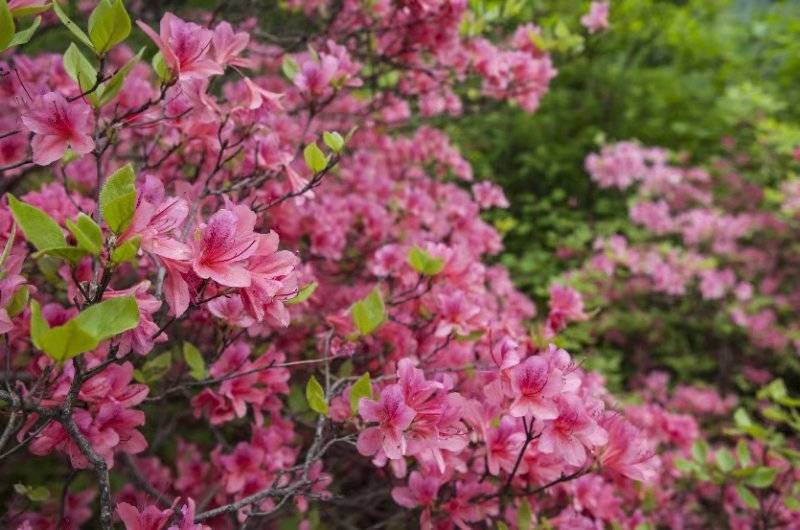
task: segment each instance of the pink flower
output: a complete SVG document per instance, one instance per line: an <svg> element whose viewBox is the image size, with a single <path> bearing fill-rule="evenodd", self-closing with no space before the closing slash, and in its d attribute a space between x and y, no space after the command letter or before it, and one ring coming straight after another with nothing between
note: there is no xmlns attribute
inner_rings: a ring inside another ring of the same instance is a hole
<svg viewBox="0 0 800 530"><path fill-rule="evenodd" d="M282 301L294 295L297 289L297 281L292 273L299 262L298 258L290 251L278 251L279 237L276 233L271 231L267 234L258 234L258 241L254 252L247 265L251 279L250 285L240 291L243 303L247 313L259 322L267 319L273 324L285 327L289 324L289 314Z"/></svg>
<svg viewBox="0 0 800 530"><path fill-rule="evenodd" d="M205 78L214 75L219 75L223 73L222 67L207 56L214 33L194 23L186 22L168 11L162 18L160 24L160 35L142 21L137 21L137 25L152 39L159 49L169 70L179 79Z"/></svg>
<svg viewBox="0 0 800 530"><path fill-rule="evenodd" d="M554 419L558 417L558 409L554 400L561 390L563 385L563 380L559 371L551 370L548 362L540 356L532 356L512 369L511 384L512 394L515 399L511 405L509 411L512 416L519 417L532 416L539 420Z"/></svg>
<svg viewBox="0 0 800 530"><path fill-rule="evenodd" d="M600 424L608 434L608 442L606 446L601 452L599 458L603 469L638 481L649 482L656 477L659 461L655 455L655 451L646 435L619 414L608 411L601 420Z"/></svg>
<svg viewBox="0 0 800 530"><path fill-rule="evenodd" d="M95 145L92 136L94 125L91 107L79 99L69 103L59 92L49 92L35 99L27 112L22 115L22 121L25 126L34 133L32 145L34 163L45 166L61 158L69 146L78 154L86 154L92 151Z"/></svg>
<svg viewBox="0 0 800 530"><path fill-rule="evenodd" d="M301 92L305 92L314 95L320 95L328 89L339 68L339 61L336 57L326 54L321 54L319 61L309 59L303 62L299 71L293 79L294 84Z"/></svg>
<svg viewBox="0 0 800 530"><path fill-rule="evenodd" d="M609 27L609 23L608 19L609 13L609 1L593 1L590 6L589 12L581 18L581 24L588 29L590 33L595 33Z"/></svg>
<svg viewBox="0 0 800 530"><path fill-rule="evenodd" d="M231 287L249 287L251 283L251 274L244 265L247 259L257 251L258 241L253 229L256 219L255 214L245 206L240 205L231 210L223 209L214 214L198 234L194 242L194 257L192 263L193 271L201 278L209 278L224 286Z"/></svg>
<svg viewBox="0 0 800 530"><path fill-rule="evenodd" d="M472 185L472 191L476 201L482 209L487 209L492 207L507 208L509 203L501 187L489 181L483 181Z"/></svg>
<svg viewBox="0 0 800 530"><path fill-rule="evenodd" d="M536 448L543 453L549 454L553 453L558 455L568 464L574 466L582 466L586 459L586 447L594 447L607 443L607 434L588 414L584 409L580 398L573 394L564 394L558 398L558 414L556 420L546 422Z"/></svg>
<svg viewBox="0 0 800 530"><path fill-rule="evenodd" d="M269 91L263 88L258 85L248 77L244 77L244 82L247 89L248 103L247 105L249 109L254 110L260 108L265 101L274 106L280 106L279 100L282 96L282 94Z"/></svg>
<svg viewBox="0 0 800 530"><path fill-rule="evenodd" d="M397 384L384 387L379 401L362 398L359 404L359 413L366 422L378 422L378 426L369 427L360 433L357 443L358 450L362 455L369 456L376 454L381 448L388 458L397 459L405 454L407 442L404 433L414 419L416 413L404 402L402 388Z"/></svg>
<svg viewBox="0 0 800 530"><path fill-rule="evenodd" d="M191 498L187 498L185 503L180 510L180 518L176 525L172 525L166 530L211 530L211 527L208 526L201 523L194 523L195 513L195 501Z"/></svg>
<svg viewBox="0 0 800 530"><path fill-rule="evenodd" d="M126 530L162 530L169 520L173 512L171 508L163 510L154 505L149 505L140 512L136 507L124 502L122 502L116 505L116 511L124 525Z"/></svg>
<svg viewBox="0 0 800 530"><path fill-rule="evenodd" d="M251 61L240 57L240 54L246 49L250 39L249 35L245 32L234 32L233 27L227 22L222 22L214 28L212 43L213 41L214 59L216 63L223 66L228 65L247 67L251 67Z"/></svg>
<svg viewBox="0 0 800 530"><path fill-rule="evenodd" d="M427 473L423 474L418 471L413 471L409 477L408 486L394 487L391 493L393 499L401 506L411 509L421 506L430 506L436 499L438 490L441 485L441 479L434 474Z"/></svg>

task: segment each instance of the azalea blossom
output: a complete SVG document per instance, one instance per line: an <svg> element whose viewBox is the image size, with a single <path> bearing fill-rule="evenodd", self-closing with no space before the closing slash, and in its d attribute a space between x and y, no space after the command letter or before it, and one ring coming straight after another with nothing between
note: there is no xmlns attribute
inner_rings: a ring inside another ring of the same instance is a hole
<svg viewBox="0 0 800 530"><path fill-rule="evenodd" d="M69 102L59 92L49 92L34 99L28 111L22 115L22 122L27 129L34 133L31 146L33 151L33 162L38 165L47 165L61 158L69 147L78 154L86 154L92 151L95 145L92 135L94 127L94 120L90 106L81 100Z"/></svg>

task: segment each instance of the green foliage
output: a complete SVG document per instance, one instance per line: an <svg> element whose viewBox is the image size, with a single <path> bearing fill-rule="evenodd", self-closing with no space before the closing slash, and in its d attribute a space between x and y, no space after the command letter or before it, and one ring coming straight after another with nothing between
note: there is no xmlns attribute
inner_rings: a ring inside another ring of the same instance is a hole
<svg viewBox="0 0 800 530"><path fill-rule="evenodd" d="M435 276L444 268L444 260L441 258L436 258L423 249L415 245L409 251L408 258L408 262L415 271L425 276Z"/></svg>
<svg viewBox="0 0 800 530"><path fill-rule="evenodd" d="M329 132L325 131L323 134L323 141L333 152L337 153L341 152L344 147L345 143L345 139L337 132Z"/></svg>
<svg viewBox="0 0 800 530"><path fill-rule="evenodd" d="M351 389L349 399L351 410L354 414L358 414L359 403L362 398L372 398L372 389L369 372L366 372L361 375L353 385Z"/></svg>
<svg viewBox="0 0 800 530"><path fill-rule="evenodd" d="M100 0L90 16L88 23L89 37L95 49L99 54L103 54L127 38L131 30L131 20L121 0Z"/></svg>
<svg viewBox="0 0 800 530"><path fill-rule="evenodd" d="M126 164L108 177L102 187L100 195L100 210L104 220L110 229L117 234L123 233L132 220L135 211L136 195L134 170L130 164Z"/></svg>
<svg viewBox="0 0 800 530"><path fill-rule="evenodd" d="M87 351L94 349L103 341L132 329L138 325L139 317L138 305L133 297L115 297L89 307L62 325L51 328L42 316L39 304L35 301L31 301L31 336L34 346L43 351L56 362L61 363Z"/></svg>
<svg viewBox="0 0 800 530"><path fill-rule="evenodd" d="M52 218L39 208L17 200L13 195L7 194L8 202L14 219L25 235L26 239L40 251L67 246L66 240L61 228Z"/></svg>
<svg viewBox="0 0 800 530"><path fill-rule="evenodd" d="M327 158L321 150L314 142L305 146L303 153L305 162L308 168L312 170L313 173L318 173L324 170L327 165Z"/></svg>
<svg viewBox="0 0 800 530"><path fill-rule="evenodd" d="M143 364L141 368L134 371L134 379L141 383L150 385L158 381L168 373L172 366L172 356L171 352L167 351L149 359Z"/></svg>
<svg viewBox="0 0 800 530"><path fill-rule="evenodd" d="M289 305L293 305L301 303L309 299L313 294L318 286L317 282L311 282L303 287L299 290L297 295L285 301L284 304Z"/></svg>
<svg viewBox="0 0 800 530"><path fill-rule="evenodd" d="M329 409L324 390L318 380L312 375L308 381L306 386L305 393L306 399L310 409L322 415L327 415Z"/></svg>
<svg viewBox="0 0 800 530"><path fill-rule="evenodd" d="M379 327L386 319L386 311L383 299L380 290L376 287L363 299L355 303L351 309L352 318L355 325L361 335L369 335Z"/></svg>
<svg viewBox="0 0 800 530"><path fill-rule="evenodd" d="M199 350L192 344L184 341L182 350L184 360L189 367L189 375L194 379L199 381L205 379L208 374L204 358Z"/></svg>
<svg viewBox="0 0 800 530"><path fill-rule="evenodd" d="M96 256L100 253L103 245L103 237L101 229L90 217L83 213L79 213L76 221L66 220L67 227L76 239L79 247Z"/></svg>
<svg viewBox="0 0 800 530"><path fill-rule="evenodd" d="M76 24L69 17L63 9L63 8L57 0L52 3L53 9L56 15L65 27L82 43L93 50L95 49L91 40L87 34Z"/></svg>

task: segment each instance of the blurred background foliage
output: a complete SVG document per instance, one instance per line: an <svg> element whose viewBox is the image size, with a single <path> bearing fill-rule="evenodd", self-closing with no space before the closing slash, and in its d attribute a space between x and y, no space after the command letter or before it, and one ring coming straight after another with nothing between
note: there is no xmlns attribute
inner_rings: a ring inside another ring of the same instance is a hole
<svg viewBox="0 0 800 530"><path fill-rule="evenodd" d="M800 78L800 2L756 0L612 0L609 31L589 36L578 21L590 2L547 0L525 2L474 0L470 3L476 18L504 19L510 23L532 20L542 28L541 44L552 54L559 73L534 116L510 107L467 116L461 121L442 123L474 166L476 178L493 180L504 187L512 208L490 213L490 219L504 234L505 250L498 259L510 269L517 285L535 299L543 312L549 286L566 272L583 264L595 238L621 232L634 242L646 236L628 219L629 192L599 189L584 170L584 157L607 143L631 139L672 150L682 162L707 166L726 153L722 140L735 141L738 153L746 153L750 162L742 165L747 179L764 187L767 196L798 168L791 155L800 142L797 83ZM587 307L601 311L596 318L566 330L564 346L583 356L584 365L602 371L615 391L629 386L633 377L653 369L667 369L679 381L701 382L732 390L728 363L748 348L745 336L718 307L694 297L676 298L653 296L630 307L603 307L589 296ZM800 373L795 355L787 355L771 366L779 373ZM746 393L748 384L739 377L736 386Z"/></svg>
<svg viewBox="0 0 800 530"><path fill-rule="evenodd" d="M528 1L507 18L511 21L533 20L543 28L544 40L559 71L536 114L531 116L513 108L470 116L447 127L475 168L476 178L494 180L503 186L512 204L510 210L494 215L493 222L505 235L506 250L500 260L511 269L518 285L540 302L546 299L548 285L562 272L579 264L596 235L630 231L626 198L621 192L597 189L583 168L584 157L603 143L636 138L645 145L656 145L687 154L690 162L703 163L721 153L720 140L727 135L737 138L739 145L758 142L785 154L800 143L800 130L797 126L800 68L800 3L745 0L614 0L611 7L611 29L588 37L578 21L584 10L569 0ZM473 2L473 9L487 13L514 2ZM756 178L772 180L782 178L771 165L762 165Z"/></svg>

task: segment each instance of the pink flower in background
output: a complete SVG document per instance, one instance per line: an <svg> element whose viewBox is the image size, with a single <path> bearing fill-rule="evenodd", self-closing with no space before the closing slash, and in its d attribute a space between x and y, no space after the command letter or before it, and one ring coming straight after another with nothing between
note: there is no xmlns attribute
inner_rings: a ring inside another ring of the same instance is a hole
<svg viewBox="0 0 800 530"><path fill-rule="evenodd" d="M402 388L398 385L389 385L382 390L379 401L362 398L359 404L359 413L366 422L378 422L378 426L369 427L360 433L357 444L358 451L365 456L371 456L382 450L389 459L400 459L406 452L407 442L404 433L414 419L416 413L404 401Z"/></svg>
<svg viewBox="0 0 800 530"><path fill-rule="evenodd" d="M609 28L609 8L610 6L608 1L593 1L590 5L589 12L581 18L581 24L588 29L591 34Z"/></svg>
<svg viewBox="0 0 800 530"><path fill-rule="evenodd" d="M95 145L92 136L94 125L91 107L80 99L70 103L59 92L49 92L34 99L28 111L22 115L22 122L27 129L34 133L32 144L33 160L37 165L47 165L61 158L68 147L79 154L86 154L92 151Z"/></svg>
<svg viewBox="0 0 800 530"><path fill-rule="evenodd" d="M606 412L600 422L601 427L608 433L608 443L600 452L600 461L602 468L638 481L649 482L657 476L659 461L651 442L646 435L633 425L621 414L612 412Z"/></svg>
<svg viewBox="0 0 800 530"><path fill-rule="evenodd" d="M116 511L126 530L162 530L172 516L173 512L171 508L163 510L154 505L150 505L140 510L128 503L123 502L116 505Z"/></svg>
<svg viewBox="0 0 800 530"><path fill-rule="evenodd" d="M249 60L239 56L247 47L250 40L250 35L246 32L234 32L233 28L230 23L223 21L216 26L214 30L212 39L214 60L218 65L223 66L229 65L243 67L250 67L253 62Z"/></svg>
<svg viewBox="0 0 800 530"><path fill-rule="evenodd" d="M509 203L501 187L489 181L483 181L472 185L473 196L481 208L486 209L494 207L503 208L507 208Z"/></svg>
<svg viewBox="0 0 800 530"><path fill-rule="evenodd" d="M173 74L180 79L205 78L214 75L219 75L223 73L222 66L207 56L215 33L194 23L184 21L168 11L162 18L160 24L160 33L158 34L142 21L137 21L137 25L149 36L158 47L166 65Z"/></svg>
<svg viewBox="0 0 800 530"><path fill-rule="evenodd" d="M300 66L300 70L295 76L293 80L294 84L300 91L308 93L312 95L321 95L330 87L331 83L339 68L339 61L336 57L326 54L321 54L319 60L306 59Z"/></svg>

